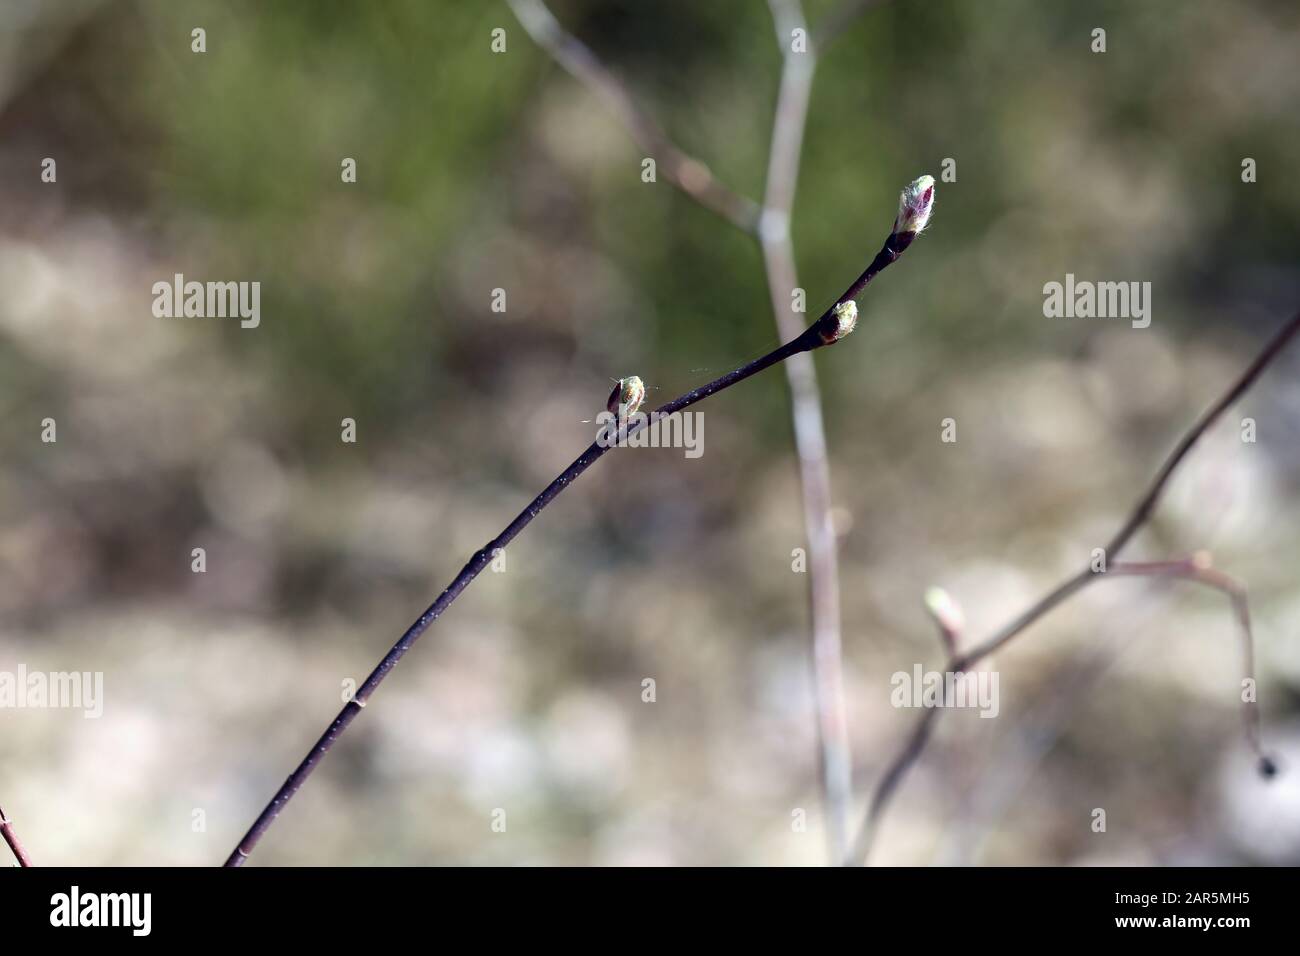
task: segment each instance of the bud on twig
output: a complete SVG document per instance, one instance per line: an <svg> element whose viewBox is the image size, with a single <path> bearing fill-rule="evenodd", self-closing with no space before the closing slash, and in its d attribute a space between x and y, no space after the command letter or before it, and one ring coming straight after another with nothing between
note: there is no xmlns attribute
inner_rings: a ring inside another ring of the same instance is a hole
<svg viewBox="0 0 1300 956"><path fill-rule="evenodd" d="M923 231L928 223L934 205L935 182L932 176L923 175L907 186L900 195L899 208L894 227L894 234L901 236L907 234L913 237Z"/></svg>
<svg viewBox="0 0 1300 956"><path fill-rule="evenodd" d="M923 175L907 186L900 195L899 208L893 227L883 246L866 269L837 301L836 309L829 310L819 319L817 331L823 345L833 342L852 329L852 324L843 332L837 332L841 317L836 314L838 306L856 299L877 274L898 259L927 225L932 211L935 198L935 182L932 176Z"/></svg>
<svg viewBox="0 0 1300 956"><path fill-rule="evenodd" d="M621 425L639 409L645 398L645 387L641 379L634 375L619 380L613 389L607 402L607 409L610 413L617 414Z"/></svg>
<svg viewBox="0 0 1300 956"><path fill-rule="evenodd" d="M849 300L837 304L832 308L831 320L833 324L830 328L819 327L819 333L825 344L832 344L854 331L857 322L858 312L855 301Z"/></svg>
<svg viewBox="0 0 1300 956"><path fill-rule="evenodd" d="M958 639L965 626L964 614L959 604L943 589L933 585L924 593L924 602L927 610L939 629L947 650L952 655L956 654Z"/></svg>

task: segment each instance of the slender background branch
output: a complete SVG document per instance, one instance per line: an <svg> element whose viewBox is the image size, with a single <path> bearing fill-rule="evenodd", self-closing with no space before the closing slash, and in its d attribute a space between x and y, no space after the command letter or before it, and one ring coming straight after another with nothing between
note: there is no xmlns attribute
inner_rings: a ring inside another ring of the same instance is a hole
<svg viewBox="0 0 1300 956"><path fill-rule="evenodd" d="M1113 640L1100 646L1092 645L1046 681L1047 689L1029 714L1019 721L1023 729L1000 743L1000 754L985 761L978 775L984 784L964 793L960 805L961 819L955 839L947 840L938 865L970 865L981 853L980 845L988 838L976 834L993 826L1032 771L1057 744L1078 707L1087 700L1127 645ZM1118 562L1107 567L1106 577L1148 577L1163 581L1191 581L1227 596L1238 624L1244 676L1254 676L1254 647L1246 587L1212 566L1208 552L1198 552L1187 559L1152 562ZM1242 710L1246 739L1265 775L1273 773L1273 762L1261 749L1259 707L1243 697Z"/></svg>
<svg viewBox="0 0 1300 956"><path fill-rule="evenodd" d="M10 848L21 867L31 867L32 863L14 829L11 822L0 807L0 833Z"/></svg>
<svg viewBox="0 0 1300 956"><path fill-rule="evenodd" d="M624 86L586 46L558 23L542 0L509 0L512 9L531 37L567 71L611 105L637 144L665 170L670 181L686 194L758 240L779 339L790 340L803 330L803 316L793 308L792 293L799 285L790 228L817 53L799 0L769 0L782 66L769 153L765 189L761 207L731 191L710 174L704 164L676 147ZM843 862L847 850L852 789L852 760L843 687L841 619L837 546L832 515L832 494L821 398L814 364L808 354L797 354L785 363L799 471L804 523L807 539L813 685L821 783L826 810L828 848L832 862ZM831 33L835 33L873 3L846 3L831 14ZM804 43L795 50L794 31L804 30Z"/></svg>
<svg viewBox="0 0 1300 956"><path fill-rule="evenodd" d="M1254 679L1254 641L1247 591L1243 584L1212 565L1209 551L1199 551L1188 559L1153 562L1117 562L1109 566L1105 574L1109 576L1135 576L1188 581L1218 592L1229 600L1237 624L1244 677ZM1261 737L1259 708L1253 700L1247 700L1243 695L1242 704L1243 727L1247 742L1257 757L1259 769L1267 776L1272 776L1276 770L1273 760L1264 753Z"/></svg>
<svg viewBox="0 0 1300 956"><path fill-rule="evenodd" d="M677 148L591 50L561 27L541 0L509 0L527 33L572 75L612 105L637 144L668 171L669 182L758 240L779 338L795 338L803 328L802 314L794 311L792 295L799 282L790 230L817 52L799 0L769 0L782 62L761 208L711 178L705 165ZM814 700L822 792L827 814L827 843L832 862L843 861L848 847L850 803L853 799L853 757L844 697L840 601L840 568L832 513L831 478L820 391L812 356L798 353L785 362L807 542ZM828 18L827 40L872 3L846 3ZM804 31L800 49L793 46L795 30Z"/></svg>
<svg viewBox="0 0 1300 956"><path fill-rule="evenodd" d="M1106 560L1111 563L1147 521L1176 470L1211 425L1252 386L1262 373L1300 331L1300 312L1296 312L1282 327L1234 382L1197 420L1176 445L1106 548ZM871 796L863 823L854 844L853 859L865 865L882 817L903 778L923 753L942 708L927 708L918 717L903 747L886 767ZM947 671L958 672L966 670L997 650L1075 593L1103 575L1087 567L1060 584L1028 609L968 652L953 656L946 665ZM1260 766L1268 773L1271 769L1271 764Z"/></svg>
<svg viewBox="0 0 1300 956"><path fill-rule="evenodd" d="M603 98L619 117L641 149L656 160L656 164L675 186L707 208L748 234L757 228L759 208L752 200L738 194L717 180L705 164L679 149L649 114L642 110L624 86L585 45L563 29L542 0L507 0L513 11L533 40L572 75Z"/></svg>
<svg viewBox="0 0 1300 956"><path fill-rule="evenodd" d="M845 858L849 836L849 818L852 795L852 757L843 687L841 620L837 545L832 516L831 480L821 400L815 367L810 355L800 354L784 365L790 392L793 429L799 464L805 529L807 536L814 692L823 796L827 815L827 836L831 859L837 864ZM776 37L783 59L758 236L772 307L780 337L788 339L799 331L801 316L793 310L792 293L799 284L790 229L816 59L815 47L795 52L791 42L795 29L808 29L798 0L771 0Z"/></svg>

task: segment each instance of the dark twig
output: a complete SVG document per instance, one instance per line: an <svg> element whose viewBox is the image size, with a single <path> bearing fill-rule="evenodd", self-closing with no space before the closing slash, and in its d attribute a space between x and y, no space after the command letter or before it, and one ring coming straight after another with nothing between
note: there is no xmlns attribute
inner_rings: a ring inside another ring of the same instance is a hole
<svg viewBox="0 0 1300 956"><path fill-rule="evenodd" d="M761 208L726 190L709 192L695 188L696 177L672 174L675 169L702 170L704 166L675 147L608 69L576 38L563 29L541 0L511 0L512 8L534 40L574 76L612 104L635 140L669 170L669 181L758 240L779 337L788 341L802 331L801 316L793 311L790 297L798 282L790 226L816 58L811 40L798 52L793 47L794 30L808 28L799 0L769 0L783 62ZM852 785L852 764L843 688L837 549L831 510L830 472L820 393L813 361L801 353L784 364L789 385L809 560L808 572L812 633L813 693L819 745L820 775L828 822L826 832L832 861L842 862L847 846ZM841 9L837 15L850 19L867 6L854 11Z"/></svg>
<svg viewBox="0 0 1300 956"><path fill-rule="evenodd" d="M593 442L495 538L474 554L445 590L403 634L347 702L321 737L268 803L227 860L225 866L241 866L286 805L368 702L371 695L418 639L492 560L494 554L505 547L548 505L612 447L616 447L657 418L678 412L797 354L835 343L853 330L857 308L845 304L856 298L871 280L904 252L927 221L933 197L933 181L925 177L905 190L895 227L870 265L821 317L793 339L764 355L659 407L650 415L620 429L614 440Z"/></svg>
<svg viewBox="0 0 1300 956"><path fill-rule="evenodd" d="M1300 311L1289 319L1227 390L1198 419L1177 444L1129 515L1106 547L1106 559L1111 562L1149 518L1175 471L1201 437L1220 416L1247 391L1300 330ZM917 719L905 746L888 766L872 794L864 820L854 845L853 860L865 864L881 817L905 774L922 754L941 708L927 708ZM963 672L997 650L1079 590L1101 576L1087 567L1060 584L1028 609L968 652L952 656L945 667L948 671Z"/></svg>
<svg viewBox="0 0 1300 956"><path fill-rule="evenodd" d="M837 545L833 523L830 469L819 386L812 356L802 353L784 364L788 383L807 538L813 680L821 781L827 817L826 832L831 861L839 865L848 847L852 793L852 759L843 686L841 623ZM770 0L783 62L774 117L765 190L757 237L762 251L766 280L779 335L785 340L798 333L802 317L794 311L791 297L798 280L790 227L816 59L814 50L795 51L792 46L793 30L807 28L799 0Z"/></svg>
<svg viewBox="0 0 1300 956"><path fill-rule="evenodd" d="M12 851L21 867L28 867L32 866L31 860L13 828L11 820L7 818L2 808L0 808L0 833Z"/></svg>

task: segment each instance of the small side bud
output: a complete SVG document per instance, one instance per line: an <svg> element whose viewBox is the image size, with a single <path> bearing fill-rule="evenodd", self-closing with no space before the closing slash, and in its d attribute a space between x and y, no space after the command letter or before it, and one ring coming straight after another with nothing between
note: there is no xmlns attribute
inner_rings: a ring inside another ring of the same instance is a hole
<svg viewBox="0 0 1300 956"><path fill-rule="evenodd" d="M1266 779L1272 779L1278 774L1278 768L1276 762L1271 758L1267 756L1260 756L1257 767L1260 776Z"/></svg>
<svg viewBox="0 0 1300 956"><path fill-rule="evenodd" d="M965 627L964 614L959 604L943 589L933 585L925 591L924 598L925 607L939 629L949 652L955 654L958 639Z"/></svg>
<svg viewBox="0 0 1300 956"><path fill-rule="evenodd" d="M625 420L639 409L645 398L645 387L641 379L637 376L630 376L619 380L613 389L607 402L607 409L610 413L617 414L621 420Z"/></svg>
<svg viewBox="0 0 1300 956"><path fill-rule="evenodd" d="M824 327L819 331L824 344L832 344L855 330L858 314L856 302L849 300L835 305L831 312L829 328Z"/></svg>
<svg viewBox="0 0 1300 956"><path fill-rule="evenodd" d="M897 235L909 234L913 237L923 231L928 223L933 208L935 192L935 181L932 176L923 175L907 186L900 195L899 209L893 232Z"/></svg>

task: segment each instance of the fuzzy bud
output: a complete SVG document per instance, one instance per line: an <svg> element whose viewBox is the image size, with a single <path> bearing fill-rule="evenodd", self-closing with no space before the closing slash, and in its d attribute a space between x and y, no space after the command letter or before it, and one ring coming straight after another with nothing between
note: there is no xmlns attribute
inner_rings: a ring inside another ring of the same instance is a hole
<svg viewBox="0 0 1300 956"><path fill-rule="evenodd" d="M913 237L922 232L928 223L933 208L935 192L935 180L930 175L923 175L907 186L900 195L899 208L893 232L899 236L907 234Z"/></svg>
<svg viewBox="0 0 1300 956"><path fill-rule="evenodd" d="M641 379L635 375L621 379L614 387L607 402L607 409L611 414L616 414L622 419L629 417L637 411L644 401L646 392L645 387Z"/></svg>
<svg viewBox="0 0 1300 956"><path fill-rule="evenodd" d="M829 328L822 328L820 332L822 340L827 344L832 344L854 331L857 322L858 312L855 301L849 300L836 304L831 311Z"/></svg>

